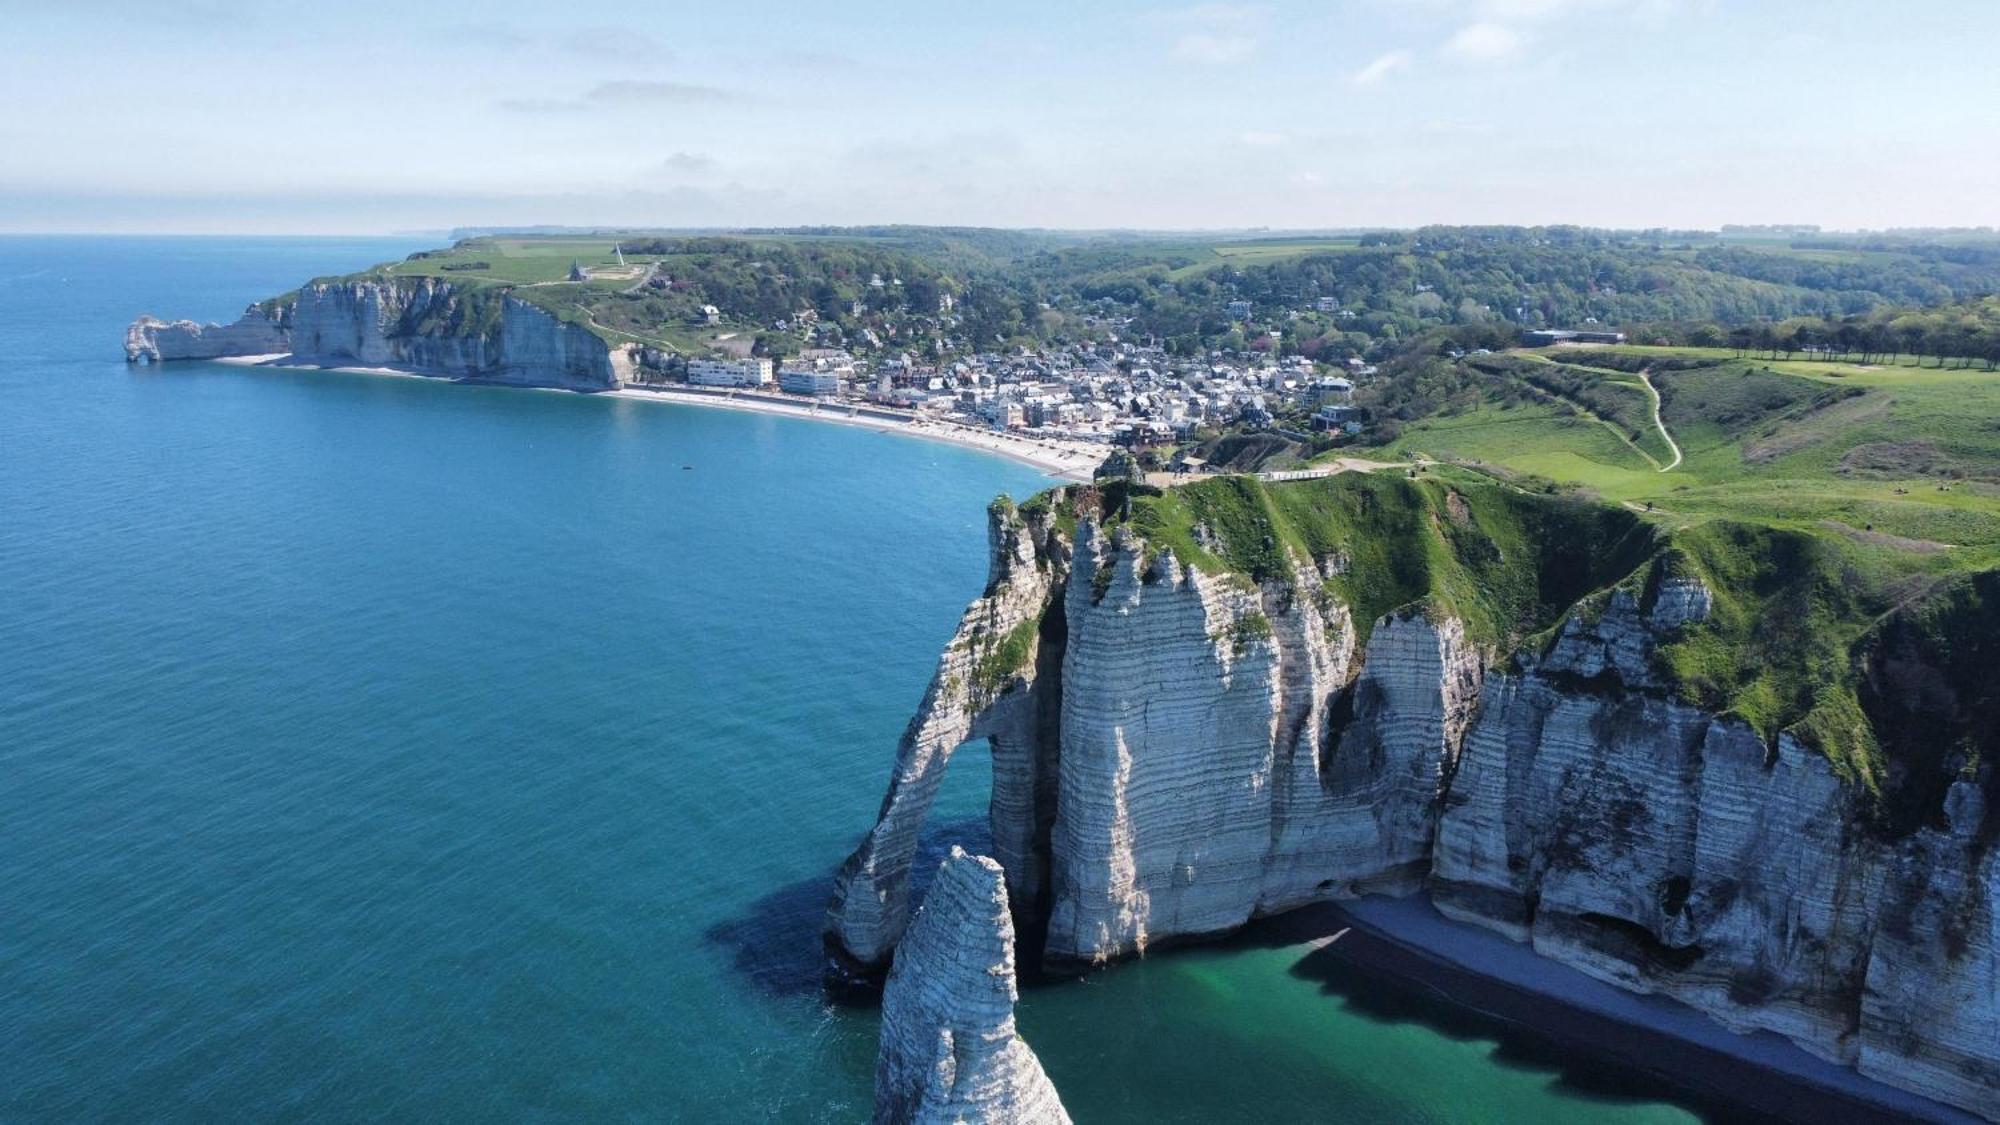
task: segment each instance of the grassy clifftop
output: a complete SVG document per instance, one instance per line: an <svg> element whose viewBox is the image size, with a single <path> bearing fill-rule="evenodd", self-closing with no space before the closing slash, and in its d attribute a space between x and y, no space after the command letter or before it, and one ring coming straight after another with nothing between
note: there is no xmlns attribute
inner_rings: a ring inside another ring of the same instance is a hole
<svg viewBox="0 0 2000 1125"><path fill-rule="evenodd" d="M944 307L968 316L985 315L987 289L969 285L952 248L902 238L668 235L641 232L607 232L569 236L478 237L322 282L410 283L445 280L462 293L505 293L615 343L641 343L673 351L699 353L715 347L747 350L760 335L770 347L799 346L794 330L773 328L802 317L855 334L866 328L889 334L932 323Z"/></svg>
<svg viewBox="0 0 2000 1125"><path fill-rule="evenodd" d="M2000 721L2000 688L1988 687L2000 638L2000 569L1968 569L1946 554L1915 552L1830 531L1715 518L1686 525L1574 496L1542 495L1463 474L1423 472L1417 480L1403 474L1359 474L1278 484L1233 475L1164 491L1125 484L1069 491L1036 501L1094 512L1110 527L1123 526L1201 570L1259 581L1293 582L1295 560L1312 560L1320 583L1350 606L1364 638L1375 619L1416 606L1460 617L1472 638L1501 658L1546 641L1553 626L1621 584L1643 595L1667 577L1698 577L1715 597L1709 620L1682 629L1656 652L1657 672L1686 703L1746 722L1768 740L1785 731L1828 756L1839 772L1876 796L1884 824L1907 828L1937 809L1943 785L1978 762Z"/></svg>
<svg viewBox="0 0 2000 1125"><path fill-rule="evenodd" d="M1862 364L1744 358L1722 349L1624 347L1558 350L1547 354L1415 358L1372 393L1397 414L1383 429L1395 433L1376 455L1422 456L1476 467L1490 475L1531 485L1539 480L1669 516L1683 526L1718 518L1894 544L1911 551L1953 554L1967 567L2000 565L2000 373L1918 362ZM1669 436L1685 459L1664 472ZM1660 398L1656 425L1642 374Z"/></svg>
<svg viewBox="0 0 2000 1125"><path fill-rule="evenodd" d="M1411 480L1399 475L1350 474L1328 480L1272 485L1244 476L1223 477L1176 489L1115 488L1105 494L1114 523L1124 523L1156 548L1170 548L1187 563L1210 572L1233 572L1258 581L1290 580L1293 559L1312 559L1330 589L1351 607L1364 636L1377 617L1419 603L1463 619L1474 639L1505 650L1552 623L1578 599L1627 575L1656 549L1657 531L1632 513L1584 501L1538 497L1491 485L1458 486L1437 479Z"/></svg>

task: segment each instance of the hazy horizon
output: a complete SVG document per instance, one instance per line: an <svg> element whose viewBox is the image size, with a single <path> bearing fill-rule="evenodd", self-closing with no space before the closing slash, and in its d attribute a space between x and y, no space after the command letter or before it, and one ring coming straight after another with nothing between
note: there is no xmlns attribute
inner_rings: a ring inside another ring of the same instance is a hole
<svg viewBox="0 0 2000 1125"><path fill-rule="evenodd" d="M207 0L85 0L56 11L0 0L11 38L0 50L0 87L21 110L0 121L0 233L421 234L478 226L708 227L899 224L1136 231L1375 228L1467 223L1704 229L1730 224L1801 223L1833 229L1992 226L2000 190L2000 146L1971 143L1992 131L2000 74L1981 53L2000 31L2000 5L1945 0L1896 11L1858 0L1751 4L1736 0L1350 0L1340 3L1014 5L1003 11L949 11L885 0L828 10L749 0L722 14L610 0L571 20L519 0L479 5L275 4L245 12Z"/></svg>

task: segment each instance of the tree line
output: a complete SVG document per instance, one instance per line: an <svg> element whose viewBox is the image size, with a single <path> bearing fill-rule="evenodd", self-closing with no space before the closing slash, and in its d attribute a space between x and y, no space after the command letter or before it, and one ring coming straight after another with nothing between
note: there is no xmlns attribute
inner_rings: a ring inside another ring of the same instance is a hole
<svg viewBox="0 0 2000 1125"><path fill-rule="evenodd" d="M1894 364L1909 356L1920 366L1979 368L1990 371L2000 368L2000 296L1985 296L1926 308L1888 307L1841 317L1801 317L1728 327L1712 323L1652 324L1636 329L1635 340L1732 349L1740 356L1760 356L1772 359L1803 358L1869 364Z"/></svg>

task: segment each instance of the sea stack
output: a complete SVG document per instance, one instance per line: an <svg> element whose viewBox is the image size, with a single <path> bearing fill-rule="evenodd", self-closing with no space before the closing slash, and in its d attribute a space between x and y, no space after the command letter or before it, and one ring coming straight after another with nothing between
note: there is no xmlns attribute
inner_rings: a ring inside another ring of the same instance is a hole
<svg viewBox="0 0 2000 1125"><path fill-rule="evenodd" d="M874 1121L881 1125L913 1123L1067 1123L1071 1120L1036 1056L1016 1032L1015 936L1002 869L998 861L953 847L898 948L885 988L876 1081Z"/></svg>

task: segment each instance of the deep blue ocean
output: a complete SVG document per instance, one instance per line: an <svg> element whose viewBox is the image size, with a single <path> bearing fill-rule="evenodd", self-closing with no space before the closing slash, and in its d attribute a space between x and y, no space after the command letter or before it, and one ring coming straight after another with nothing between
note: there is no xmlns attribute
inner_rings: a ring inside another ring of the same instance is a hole
<svg viewBox="0 0 2000 1125"><path fill-rule="evenodd" d="M818 932L833 869L873 819L899 734L961 609L984 581L984 505L997 492L1026 495L1045 483L1034 471L980 453L871 431L702 408L386 377L122 363L121 328L137 313L228 320L251 300L421 248L405 239L0 238L0 1121L865 1121L870 1104L876 1013L820 993ZM1297 973L1299 947L1250 942L1172 952L1081 980L1028 989L1020 1021L1078 1121L1666 1122L1693 1115L1629 1075L1582 1069L1384 986ZM934 818L937 838L981 842L987 761L967 751Z"/></svg>

